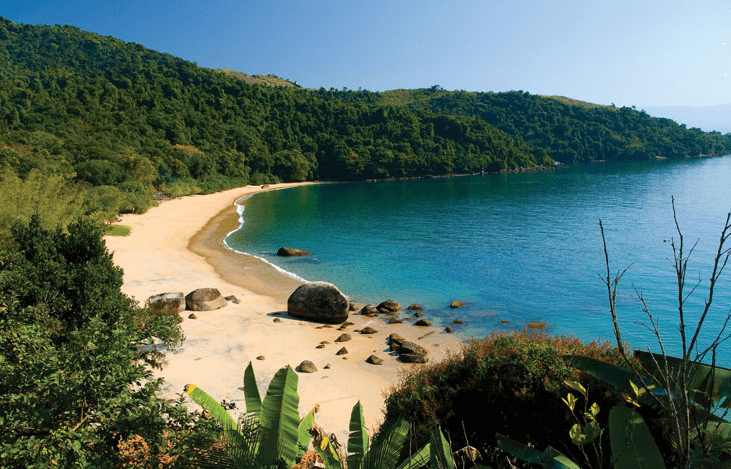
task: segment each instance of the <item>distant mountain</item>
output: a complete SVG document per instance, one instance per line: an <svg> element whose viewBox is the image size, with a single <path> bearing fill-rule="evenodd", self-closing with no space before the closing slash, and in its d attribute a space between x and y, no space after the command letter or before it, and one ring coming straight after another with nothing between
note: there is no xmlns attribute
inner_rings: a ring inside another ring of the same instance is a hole
<svg viewBox="0 0 731 469"><path fill-rule="evenodd" d="M695 127L707 132L717 131L724 134L731 132L731 104L706 106L645 107L644 110L652 116L668 118L680 124L684 124L689 128Z"/></svg>

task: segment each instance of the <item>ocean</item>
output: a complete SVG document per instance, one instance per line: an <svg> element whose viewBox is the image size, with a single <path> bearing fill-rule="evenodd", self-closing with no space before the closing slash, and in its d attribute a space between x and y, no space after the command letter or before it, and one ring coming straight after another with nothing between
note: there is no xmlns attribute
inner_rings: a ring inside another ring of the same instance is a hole
<svg viewBox="0 0 731 469"><path fill-rule="evenodd" d="M241 227L227 237L226 244L232 249L261 258L289 274L309 281L320 280L334 283L355 302L376 304L390 298L405 306L414 303L427 307L425 315L439 326L452 325L464 338L478 337L496 329L521 329L530 322L545 321L548 333L574 335L584 340L614 340L606 287L600 277L607 276L599 220L604 226L612 274L629 268L619 284L618 311L623 337L634 348L658 350L640 296L658 323L667 350L679 354L677 284L673 264L672 242L680 242L673 218L673 199L687 254L693 247L687 270L686 291L701 282L685 304L687 325L695 327L707 295L712 264L727 213L731 210L731 157L712 158L578 166L541 172L429 179L313 185L262 193L241 202ZM718 333L731 309L731 272L726 272L716 286L712 307L699 337L701 344L709 344ZM295 258L279 258L275 252L282 246L308 250L313 255ZM731 366L731 343L720 347L720 365ZM467 303L464 308L450 309L452 299ZM464 321L463 326L451 324L456 317Z"/></svg>

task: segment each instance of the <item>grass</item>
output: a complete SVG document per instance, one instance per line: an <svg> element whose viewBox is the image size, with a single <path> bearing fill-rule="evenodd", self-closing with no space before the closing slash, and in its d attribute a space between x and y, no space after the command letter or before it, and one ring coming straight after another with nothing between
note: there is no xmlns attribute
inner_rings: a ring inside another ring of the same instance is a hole
<svg viewBox="0 0 731 469"><path fill-rule="evenodd" d="M105 229L105 235L110 236L128 236L130 232L130 227L125 225L107 225Z"/></svg>

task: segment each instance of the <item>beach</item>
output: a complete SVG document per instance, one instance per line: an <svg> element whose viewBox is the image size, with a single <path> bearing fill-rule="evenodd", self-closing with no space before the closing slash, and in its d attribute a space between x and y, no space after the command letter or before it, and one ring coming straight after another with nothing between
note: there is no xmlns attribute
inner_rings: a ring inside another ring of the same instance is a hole
<svg viewBox="0 0 731 469"><path fill-rule="evenodd" d="M123 291L142 305L152 295L169 292L188 293L198 288L215 287L225 296L234 296L240 301L214 311L195 312L196 319L189 318L190 310L181 313L185 341L175 353L167 353L165 366L154 375L165 379L160 397L175 399L187 383L195 384L217 400L235 401L237 407L231 414L244 411L243 374L248 362L252 363L262 398L269 382L279 368L289 365L294 369L304 360L311 360L319 369L313 373L298 373L301 418L317 404L316 422L329 434L333 432L342 444L346 443L351 409L358 400L362 404L369 434L373 434L382 420L385 396L390 386L397 383L403 374L420 365L401 363L388 349L386 338L393 331L429 350L429 361L438 361L461 347L461 339L437 327L418 327L407 321L402 324L388 324L380 317L371 318L351 312L349 320L355 324L342 331L332 326L291 318L286 312L286 299L302 282L257 258L229 250L223 243L224 236L239 226L235 201L262 191L282 189L305 183L248 186L208 195L190 196L166 201L144 213L123 215L118 223L131 227L127 237L104 237L115 263L124 270ZM383 365L373 365L365 361L372 354L383 359ZM376 334L366 335L353 332L368 326L378 330ZM342 343L334 342L344 332L351 335L352 340ZM373 298L371 302L376 304L388 298ZM344 346L348 354L335 355ZM188 399L189 408L196 409L196 405ZM322 348L316 347L324 341L329 342Z"/></svg>

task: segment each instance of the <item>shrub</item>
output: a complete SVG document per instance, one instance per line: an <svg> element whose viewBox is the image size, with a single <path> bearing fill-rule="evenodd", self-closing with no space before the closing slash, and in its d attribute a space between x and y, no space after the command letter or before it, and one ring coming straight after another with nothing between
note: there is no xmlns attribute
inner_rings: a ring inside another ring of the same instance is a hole
<svg viewBox="0 0 731 469"><path fill-rule="evenodd" d="M591 342L587 344L572 336L549 336L544 331L526 331L520 332L495 332L481 340L473 340L458 353L441 362L426 366L407 376L397 385L392 388L386 402L385 426L401 415L414 425L417 444L425 438L432 426L441 425L451 442L453 449L469 445L476 447L483 454L483 463L497 465L500 452L496 443L496 433L509 436L542 448L550 444L571 455L576 449L569 437L569 430L574 423L570 413L561 399L567 393L564 381L580 379L588 388L593 402L607 410L623 399L611 387L589 376L584 376L562 359L564 355L582 355L619 365L619 354L607 343ZM608 413L599 414L598 420L607 420Z"/></svg>

